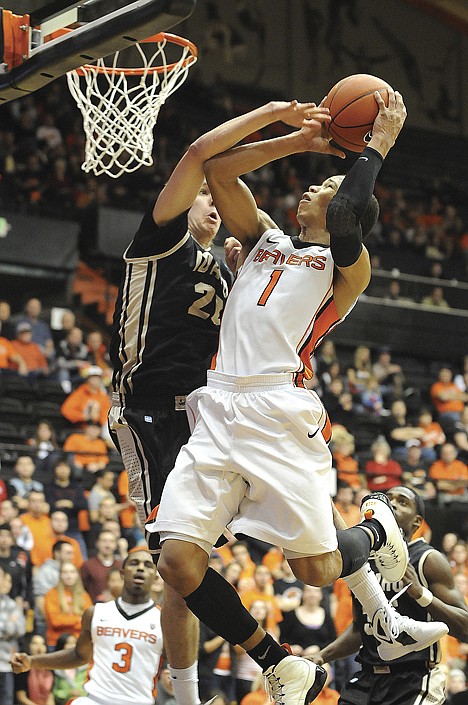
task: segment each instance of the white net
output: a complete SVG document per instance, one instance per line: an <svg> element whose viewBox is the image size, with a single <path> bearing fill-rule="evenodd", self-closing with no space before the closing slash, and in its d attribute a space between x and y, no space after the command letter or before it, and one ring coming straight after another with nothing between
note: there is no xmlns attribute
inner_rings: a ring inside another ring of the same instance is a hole
<svg viewBox="0 0 468 705"><path fill-rule="evenodd" d="M69 89L82 113L84 129L86 137L85 158L82 168L85 172L93 172L96 176L106 174L113 178L135 171L142 166L152 166L153 131L161 107L167 99L186 79L190 68L196 60L192 45L181 44L181 56L175 63L168 63L165 49L169 38L165 35L159 35L160 39L154 43L144 45L156 48L148 57L140 44L135 44L142 61L142 68L124 70L118 66L120 52L115 52L111 65L104 63L104 59L99 59L95 65L87 65L67 73Z"/></svg>

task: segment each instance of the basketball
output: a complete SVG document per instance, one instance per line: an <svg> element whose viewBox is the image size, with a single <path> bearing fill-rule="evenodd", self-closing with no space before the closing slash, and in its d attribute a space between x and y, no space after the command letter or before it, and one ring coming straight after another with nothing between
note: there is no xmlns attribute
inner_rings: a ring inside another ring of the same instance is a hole
<svg viewBox="0 0 468 705"><path fill-rule="evenodd" d="M356 74L346 77L335 84L328 94L324 102L324 106L329 108L332 119L329 128L329 134L338 145L350 151L360 152L370 140L373 123L378 113L378 106L373 94L377 90L388 105L388 89L392 88L383 80L375 76L366 74Z"/></svg>

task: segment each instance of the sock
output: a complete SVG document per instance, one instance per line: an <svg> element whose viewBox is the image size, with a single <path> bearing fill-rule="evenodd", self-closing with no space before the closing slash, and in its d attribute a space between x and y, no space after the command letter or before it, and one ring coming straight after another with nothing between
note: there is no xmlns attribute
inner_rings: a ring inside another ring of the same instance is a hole
<svg viewBox="0 0 468 705"><path fill-rule="evenodd" d="M250 657L259 665L262 667L263 672L271 666L275 665L289 655L289 652L281 646L268 634L266 634L262 641L255 647L247 652Z"/></svg>
<svg viewBox="0 0 468 705"><path fill-rule="evenodd" d="M389 602L383 590L369 564L367 563L354 573L343 578L350 589L362 606L364 611L371 620L378 608L382 608L387 612L389 609Z"/></svg>
<svg viewBox="0 0 468 705"><path fill-rule="evenodd" d="M203 580L197 589L185 598L185 602L191 611L207 626L232 645L241 644L251 637L258 628L258 623L243 605L237 592L234 587L212 568L208 568Z"/></svg>
<svg viewBox="0 0 468 705"><path fill-rule="evenodd" d="M172 668L170 665L168 667L173 685L175 698L178 705L200 705L200 700L198 686L198 663L197 661L187 668L181 669Z"/></svg>
<svg viewBox="0 0 468 705"><path fill-rule="evenodd" d="M337 530L338 548L341 554L343 565L342 571L340 577L344 577L353 574L367 562L371 548L371 539L368 533L359 526L344 530Z"/></svg>
<svg viewBox="0 0 468 705"><path fill-rule="evenodd" d="M366 519L357 526L365 527L371 531L374 538L374 542L372 546L372 550L377 550L385 543L386 539L386 535L384 530L382 526L378 520L373 518L369 519Z"/></svg>

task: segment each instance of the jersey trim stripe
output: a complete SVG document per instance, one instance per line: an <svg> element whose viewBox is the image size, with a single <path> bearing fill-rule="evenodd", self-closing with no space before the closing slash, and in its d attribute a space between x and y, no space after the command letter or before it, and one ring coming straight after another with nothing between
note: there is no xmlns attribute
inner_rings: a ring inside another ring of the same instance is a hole
<svg viewBox="0 0 468 705"><path fill-rule="evenodd" d="M116 370L116 381L120 390L121 385L123 367L127 359L126 350L125 352L126 325L131 278L133 267L130 263L126 269L125 279L123 284L122 295L122 306L119 323L119 335L120 343L118 355L122 365L122 369Z"/></svg>
<svg viewBox="0 0 468 705"><path fill-rule="evenodd" d="M129 371L125 373L124 385L129 392L133 392L133 382L132 377L141 365L146 343L146 336L148 329L151 305L152 305L156 279L157 275L157 263L153 262L148 262L147 271L141 303L140 314L138 322L138 334L136 337L136 348L134 348L134 352L129 361L134 363Z"/></svg>
<svg viewBox="0 0 468 705"><path fill-rule="evenodd" d="M171 255L183 246L191 236L190 232L188 230L183 238L170 249L164 252L154 255L146 256L142 257L132 258L127 257L127 253L131 246L130 244L125 251L123 257L124 261L130 263L149 262L153 262L160 259L163 259Z"/></svg>

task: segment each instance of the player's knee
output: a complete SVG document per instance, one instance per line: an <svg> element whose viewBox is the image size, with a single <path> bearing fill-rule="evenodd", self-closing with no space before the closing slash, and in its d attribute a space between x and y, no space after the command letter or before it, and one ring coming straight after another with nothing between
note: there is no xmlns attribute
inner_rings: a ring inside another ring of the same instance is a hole
<svg viewBox="0 0 468 705"><path fill-rule="evenodd" d="M184 541L168 540L164 542L158 563L158 570L161 576L166 583L181 596L185 597L193 592L200 584L206 571L207 560L207 556L205 552L197 546Z"/></svg>
<svg viewBox="0 0 468 705"><path fill-rule="evenodd" d="M328 553L304 558L292 559L288 561L296 577L304 583L318 587L326 587L339 577L341 570L341 557L338 551Z"/></svg>

